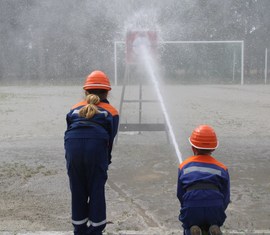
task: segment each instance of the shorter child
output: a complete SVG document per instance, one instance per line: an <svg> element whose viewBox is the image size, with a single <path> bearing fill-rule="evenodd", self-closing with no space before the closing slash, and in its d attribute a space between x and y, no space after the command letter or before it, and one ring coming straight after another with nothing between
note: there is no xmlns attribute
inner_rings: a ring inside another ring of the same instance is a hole
<svg viewBox="0 0 270 235"><path fill-rule="evenodd" d="M178 175L177 196L181 205L179 219L182 223L184 230L184 235L202 235L202 231L208 231L209 235L221 235L220 227L222 226L226 218L225 211L230 201L230 180L228 170L226 166L211 156L212 152L218 147L218 141L214 129L207 125L199 125L192 133L189 139L194 155L183 161L179 166Z"/></svg>

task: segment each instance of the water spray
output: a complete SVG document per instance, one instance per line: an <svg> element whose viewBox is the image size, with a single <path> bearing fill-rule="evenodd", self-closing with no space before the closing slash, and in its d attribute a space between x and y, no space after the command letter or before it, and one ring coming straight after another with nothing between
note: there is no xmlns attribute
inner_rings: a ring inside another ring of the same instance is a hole
<svg viewBox="0 0 270 235"><path fill-rule="evenodd" d="M151 43L148 40L148 43L143 43L138 46L137 47L137 53L142 61L150 77L153 84L161 106L162 112L163 112L170 136L172 142L177 156L180 164L181 162L182 164L182 155L179 149L173 130L168 113L166 109L165 105L159 86L158 82L157 77L154 71L155 65L153 58L152 58L149 46L147 46Z"/></svg>

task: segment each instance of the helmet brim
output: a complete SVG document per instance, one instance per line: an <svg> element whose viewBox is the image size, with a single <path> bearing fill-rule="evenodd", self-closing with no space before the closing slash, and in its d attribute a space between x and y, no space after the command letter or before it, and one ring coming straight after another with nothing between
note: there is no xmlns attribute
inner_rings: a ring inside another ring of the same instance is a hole
<svg viewBox="0 0 270 235"><path fill-rule="evenodd" d="M209 148L207 147L198 146L193 143L192 142L190 138L190 136L188 139L190 144L194 147L198 149L207 150L214 150L218 148L219 143L218 140L216 146L210 147Z"/></svg>
<svg viewBox="0 0 270 235"><path fill-rule="evenodd" d="M111 87L107 85L99 84L90 84L83 86L84 91L85 90L89 90L98 89L106 90L110 91L111 89Z"/></svg>

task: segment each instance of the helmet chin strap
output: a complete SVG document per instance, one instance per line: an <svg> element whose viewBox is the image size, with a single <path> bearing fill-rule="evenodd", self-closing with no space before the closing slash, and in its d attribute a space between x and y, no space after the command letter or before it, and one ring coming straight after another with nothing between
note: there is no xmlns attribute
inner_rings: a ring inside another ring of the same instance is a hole
<svg viewBox="0 0 270 235"><path fill-rule="evenodd" d="M196 148L192 146L192 150L194 154L194 156L198 155L198 149L196 149Z"/></svg>

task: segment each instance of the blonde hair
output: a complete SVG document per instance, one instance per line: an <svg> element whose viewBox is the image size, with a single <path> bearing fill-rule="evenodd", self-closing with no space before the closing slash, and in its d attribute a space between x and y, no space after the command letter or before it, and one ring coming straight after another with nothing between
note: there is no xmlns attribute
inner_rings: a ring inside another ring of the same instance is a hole
<svg viewBox="0 0 270 235"><path fill-rule="evenodd" d="M86 96L86 100L88 104L80 109L79 114L80 117L91 118L95 115L95 114L100 113L96 105L100 102L100 100L99 96L92 94L90 94Z"/></svg>

